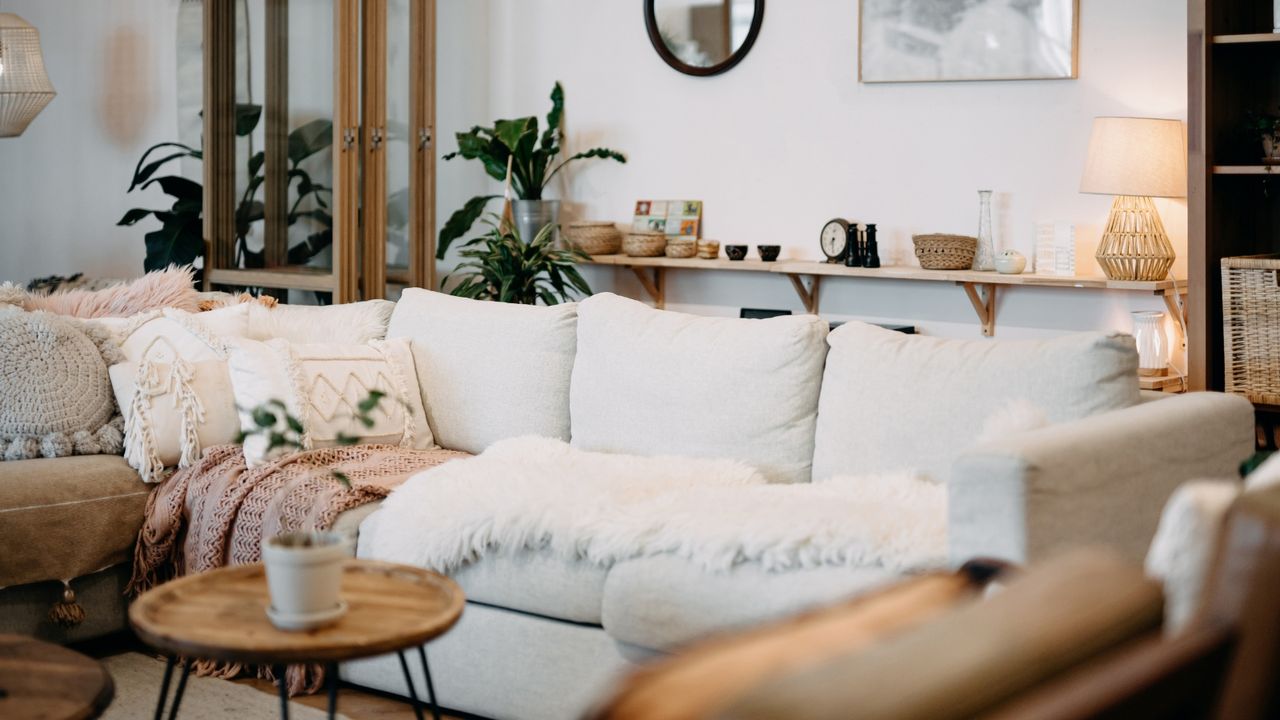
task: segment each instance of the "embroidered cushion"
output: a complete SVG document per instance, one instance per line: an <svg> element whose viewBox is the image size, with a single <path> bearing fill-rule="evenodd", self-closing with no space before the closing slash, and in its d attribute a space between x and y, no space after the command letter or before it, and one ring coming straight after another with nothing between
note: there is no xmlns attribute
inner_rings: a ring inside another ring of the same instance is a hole
<svg viewBox="0 0 1280 720"><path fill-rule="evenodd" d="M70 455L119 454L122 444L120 421L112 395L107 372L108 364L118 358L118 352L107 333L88 324L42 311L26 312L16 308L0 310L0 455L5 461Z"/></svg>
<svg viewBox="0 0 1280 720"><path fill-rule="evenodd" d="M226 364L226 338L247 335L249 305L241 304L197 314L168 310L142 315L115 329L126 360L110 368L111 385L124 418L126 460L148 483L161 481L166 467L185 467L198 461L204 447L235 442L240 427Z"/></svg>
<svg viewBox="0 0 1280 720"><path fill-rule="evenodd" d="M292 344L283 340L258 341L239 339L230 341L229 368L235 403L240 409L240 426L245 430L255 429L250 412L256 407L275 399L284 403L289 414L300 421L303 427L301 442L304 449L337 445L341 434L358 437L361 444L389 444L412 449L432 449L436 447L421 398L408 339L370 342L364 345L316 344ZM248 466L255 467L271 460L265 437L255 436L245 439L244 452ZM366 428L356 421L357 405L375 389L387 395L371 414L373 425Z"/></svg>

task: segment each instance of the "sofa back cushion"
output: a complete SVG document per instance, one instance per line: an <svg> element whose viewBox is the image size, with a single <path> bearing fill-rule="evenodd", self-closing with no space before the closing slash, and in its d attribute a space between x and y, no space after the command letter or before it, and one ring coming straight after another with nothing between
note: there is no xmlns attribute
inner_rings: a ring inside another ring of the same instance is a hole
<svg viewBox="0 0 1280 720"><path fill-rule="evenodd" d="M524 435L538 435L568 441L570 434L569 389L576 344L577 305L573 303L540 307L471 300L413 288L404 291L391 317L387 338L410 337L424 405L435 441L446 448L478 454L494 441Z"/></svg>
<svg viewBox="0 0 1280 720"><path fill-rule="evenodd" d="M809 480L819 388L826 349L827 323L812 315L755 320L701 317L651 309L643 304L605 293L584 300L579 307L578 350L570 395L574 446L593 451L735 459L754 465L772 482L805 482Z"/></svg>
<svg viewBox="0 0 1280 720"><path fill-rule="evenodd" d="M1052 423L1068 421L1139 403L1136 348L1132 336L1081 333L1045 340L952 340L904 334L852 321L829 334L830 349L822 385L814 455L814 479L822 479L840 474L875 473L904 469L920 470L944 481L956 456L976 443L987 420L1015 402L1034 406Z"/></svg>
<svg viewBox="0 0 1280 720"><path fill-rule="evenodd" d="M269 307L258 302L250 303L248 309L248 329L246 336L254 340L265 341L276 339L305 344L362 344L383 339L386 335L389 320L395 304L386 300L378 299L359 302L323 306L291 305L283 304Z"/></svg>

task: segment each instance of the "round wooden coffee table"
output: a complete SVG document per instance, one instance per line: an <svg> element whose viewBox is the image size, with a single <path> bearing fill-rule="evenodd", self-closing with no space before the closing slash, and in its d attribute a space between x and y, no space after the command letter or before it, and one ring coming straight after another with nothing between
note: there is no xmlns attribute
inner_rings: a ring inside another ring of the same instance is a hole
<svg viewBox="0 0 1280 720"><path fill-rule="evenodd" d="M417 718L424 717L404 652L416 647L423 667L428 698L435 717L439 717L424 644L449 630L460 617L466 599L457 584L440 574L409 566L363 560L351 560L345 565L341 592L350 609L335 624L315 630L292 632L277 630L265 615L270 601L262 564L234 566L176 579L142 594L129 608L130 623L142 641L170 655L157 704L157 719L163 714L177 657L272 666L279 687L282 718L288 718L288 702L283 669L290 663L324 663L331 718L336 714L339 662L397 652ZM184 661L169 715L175 717L192 663Z"/></svg>
<svg viewBox="0 0 1280 720"><path fill-rule="evenodd" d="M114 685L111 677L100 663L86 656L63 647L26 636L0 635L0 717L9 720L43 719L76 720L99 717L114 698Z"/></svg>

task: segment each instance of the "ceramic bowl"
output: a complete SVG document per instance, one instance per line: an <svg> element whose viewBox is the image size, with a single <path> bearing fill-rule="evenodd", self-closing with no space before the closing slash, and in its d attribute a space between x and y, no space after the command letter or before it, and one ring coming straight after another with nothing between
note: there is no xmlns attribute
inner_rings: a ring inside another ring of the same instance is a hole
<svg viewBox="0 0 1280 720"><path fill-rule="evenodd" d="M1020 274L1025 270L1027 263L1027 258L1017 251L1008 250L1003 252L996 256L994 265L997 271L1002 274Z"/></svg>
<svg viewBox="0 0 1280 720"><path fill-rule="evenodd" d="M776 261L780 253L781 245L757 245L757 250L762 261L767 262L771 262Z"/></svg>
<svg viewBox="0 0 1280 720"><path fill-rule="evenodd" d="M739 261L744 260L748 251L748 246L744 245L725 245L724 248L726 255L731 261Z"/></svg>

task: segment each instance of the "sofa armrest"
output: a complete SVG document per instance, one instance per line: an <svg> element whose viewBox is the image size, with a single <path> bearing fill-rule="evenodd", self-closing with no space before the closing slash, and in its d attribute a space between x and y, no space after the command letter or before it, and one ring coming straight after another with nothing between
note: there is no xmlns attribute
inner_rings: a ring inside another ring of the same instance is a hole
<svg viewBox="0 0 1280 720"><path fill-rule="evenodd" d="M1038 560L1073 545L1102 543L1113 546L1129 560L1141 564L1156 529L1163 505L1179 484L1192 479L1236 476L1239 464L1254 452L1254 417L1252 404L1239 396L1203 392L1177 396L1013 436L971 449L956 461L949 485L949 555L955 565L980 555L1023 563Z"/></svg>

